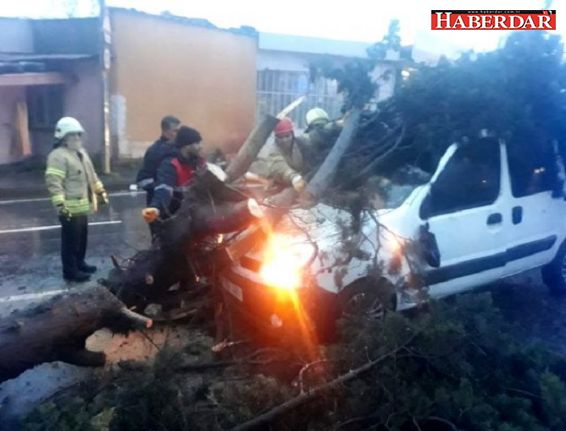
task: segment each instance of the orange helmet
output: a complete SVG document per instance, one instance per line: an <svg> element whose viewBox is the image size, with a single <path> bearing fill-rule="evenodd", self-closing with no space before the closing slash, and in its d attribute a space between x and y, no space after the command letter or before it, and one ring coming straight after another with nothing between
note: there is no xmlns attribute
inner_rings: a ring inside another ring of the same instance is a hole
<svg viewBox="0 0 566 431"><path fill-rule="evenodd" d="M274 129L275 136L278 136L286 134L294 131L294 127L292 122L289 118L285 117L279 121Z"/></svg>

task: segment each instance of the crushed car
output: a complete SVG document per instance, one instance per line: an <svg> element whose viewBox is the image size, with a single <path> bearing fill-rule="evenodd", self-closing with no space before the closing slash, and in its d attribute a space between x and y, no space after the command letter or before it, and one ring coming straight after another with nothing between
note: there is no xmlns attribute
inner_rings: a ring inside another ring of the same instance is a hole
<svg viewBox="0 0 566 431"><path fill-rule="evenodd" d="M236 258L221 273L219 281L231 308L261 328L278 333L300 330L308 321L322 337L333 334L336 320L339 316L365 314L379 317L386 309L401 310L413 307L429 298L442 297L491 283L527 270L541 268L544 282L554 291L566 292L566 203L563 184L564 170L561 160L557 160L556 169L551 169L541 161L513 157L504 141L494 137L487 137L470 142L456 143L448 148L429 181L418 186L392 185L384 208L375 209L367 208L356 214L323 201L310 208L293 208L272 231L262 232L251 249ZM250 228L238 235L248 236Z"/></svg>

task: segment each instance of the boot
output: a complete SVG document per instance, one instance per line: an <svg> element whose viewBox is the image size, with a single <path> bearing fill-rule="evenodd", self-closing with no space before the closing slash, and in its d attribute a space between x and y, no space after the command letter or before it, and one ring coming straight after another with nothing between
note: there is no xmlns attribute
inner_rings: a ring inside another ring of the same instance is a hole
<svg viewBox="0 0 566 431"><path fill-rule="evenodd" d="M63 278L67 281L84 282L90 280L90 274L81 271L77 271L72 274L64 274Z"/></svg>
<svg viewBox="0 0 566 431"><path fill-rule="evenodd" d="M80 272L85 272L83 273L91 274L97 271L97 267L93 265L89 265L85 262L84 261L78 265L78 268Z"/></svg>

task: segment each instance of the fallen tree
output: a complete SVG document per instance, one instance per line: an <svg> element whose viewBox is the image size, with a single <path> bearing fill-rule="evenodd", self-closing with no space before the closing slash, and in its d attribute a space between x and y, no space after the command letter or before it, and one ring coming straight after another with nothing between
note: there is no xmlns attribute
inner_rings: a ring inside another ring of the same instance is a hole
<svg viewBox="0 0 566 431"><path fill-rule="evenodd" d="M268 424L275 429L336 428L372 427L376 429L407 430L564 429L566 413L560 401L566 393L563 361L548 354L523 348L501 334L498 314L485 309L486 304L457 303L410 322L400 316L390 316L383 324L356 319L343 329L346 345L327 348L324 362L334 364L327 373L314 379L318 384L306 385L300 372L302 390L253 373L246 384L229 381L202 383L198 390L186 394L173 367L164 366L135 378L128 388L135 396L133 401L122 393L115 397L118 401L93 407L92 416L106 412L116 426L139 425L154 427L209 429L239 426L251 428ZM336 143L328 143L327 156L309 187L320 198L329 189L354 192L372 176L395 176L398 169L412 163L430 172L447 146L454 141L474 137L483 129L507 138L516 153L530 156L533 151L549 156L554 142L564 149L564 67L561 61L561 40L552 36L524 32L510 37L503 49L430 67L417 67L405 81L398 80L397 94L373 111L361 111L357 127L346 127ZM251 221L242 202L247 198L232 189L220 199L206 186L161 228L161 247L154 248L128 268L127 290L122 284L117 292L122 299L134 294L132 301L158 299L180 275L176 269L192 270L199 257L182 248L190 238L207 238L223 230L218 225L241 230ZM347 67L335 75L347 95L345 111L361 109L374 93L366 73L372 68L367 65ZM269 229L248 230L241 241L223 246L208 241L195 245L205 260L223 261L212 253L225 251L229 262L246 253ZM259 127L228 170L234 180L244 172L267 138L269 126ZM292 206L297 194L289 188L266 202L266 219L273 224ZM189 202L205 206L201 214ZM309 364L299 363L299 370L309 369ZM409 344L400 342L415 333ZM203 367L186 366L184 372ZM225 361L216 365L221 368L230 364ZM14 322L3 330L13 330ZM386 43L396 43L393 36Z"/></svg>
<svg viewBox="0 0 566 431"><path fill-rule="evenodd" d="M400 69L395 69L391 78L396 80L396 93L373 110L363 109L374 94L375 87L368 74L389 49L400 50L398 29L394 24L385 39L371 48L369 60L356 62L341 69L318 67L318 73L337 79L345 97L344 109L348 114L342 131L336 141L327 143L322 160L306 177L311 179L306 190L312 197L359 214L363 210L382 206L391 190L390 183L415 185L426 181L434 170L440 157L450 143L476 137L482 131L507 138L510 157L522 158L526 166L544 160L546 171L554 180L557 191L561 185L555 161L556 149L566 157L566 129L562 120L566 112L565 93L559 91L566 83L564 66L561 61L561 39L551 35L520 32L510 36L502 49L476 56L466 55L454 62L442 61L435 67L412 64L409 78L401 79ZM196 278L199 271L193 262L216 261L215 267L203 272L214 273L261 241L282 216L294 205L297 195L291 190L284 191L265 202L265 218L268 222L239 237L236 244L230 239L220 244L211 239L216 233L240 232L256 221L246 204L248 196L223 185L213 190L205 180L203 188L195 187L186 197L178 213L157 225L160 241L151 249L136 256L122 269L120 282L111 289L129 304L135 304L130 293L147 302L153 293L161 295L178 280ZM227 169L229 181L236 181L245 173L265 142L278 118L267 116L253 131Z"/></svg>
<svg viewBox="0 0 566 431"><path fill-rule="evenodd" d="M432 304L430 311L410 318L391 313L383 322L367 321L357 315L341 323L344 343L321 350L321 358L314 363L307 363L289 352L270 354L265 359L235 350L233 360L213 359L195 361L194 355L162 351L154 364L135 371L121 371L111 382L103 381L96 388L68 397L62 396L41 407L24 420L22 430L32 430L49 423L55 429L75 428L89 430L103 417L108 429L132 430L141 429L193 430L252 429L294 430L299 429L449 431L456 430L562 430L566 425L566 412L561 401L566 395L565 360L539 346L525 345L505 322L487 293L464 295L449 303ZM283 369L292 375L286 379L275 378ZM278 366L274 365L281 356L288 360ZM198 350L198 346L189 346L184 352Z"/></svg>
<svg viewBox="0 0 566 431"><path fill-rule="evenodd" d="M237 232L243 230L258 220L263 214L261 209L253 199L234 188L228 186L209 170L199 174L185 195L179 209L172 217L155 222L156 239L150 248L139 252L132 257L121 261L115 259L115 268L104 282L107 287L129 306L135 306L142 309L151 302L161 302L170 287L179 282L194 287L200 277L211 277L225 265L229 263L223 244L218 241L218 234Z"/></svg>
<svg viewBox="0 0 566 431"><path fill-rule="evenodd" d="M61 294L37 306L16 311L0 320L0 382L15 377L27 369L44 362L62 361L78 365L95 366L105 365L105 353L96 353L85 350L85 339L100 328L107 327L115 331L123 332L135 328L150 328L153 320L130 310L104 287L93 287L87 289Z"/></svg>
<svg viewBox="0 0 566 431"><path fill-rule="evenodd" d="M402 61L385 79L394 79L396 91L392 97L380 103L374 111L367 110L362 113L359 129L349 151L341 160L333 186L339 190L355 190L374 176L395 177L397 172L408 165L412 165L432 174L448 146L455 142L472 140L485 133L505 139L511 156L527 166L543 160L547 171L552 175L556 175L555 146L564 159L566 155L566 127L563 120L566 110L566 66L562 60L563 44L560 36L542 32L517 32L510 34L502 47L494 51L482 53L469 52L454 60L441 59L436 66L414 64L399 45L398 26L393 24L388 35L369 50L369 59L357 61L342 68L336 68L330 63L313 65L314 73L338 80L340 89L346 94L346 107L365 105L372 100L374 87L367 74L391 49L401 53ZM406 69L404 78L400 73L402 68Z"/></svg>

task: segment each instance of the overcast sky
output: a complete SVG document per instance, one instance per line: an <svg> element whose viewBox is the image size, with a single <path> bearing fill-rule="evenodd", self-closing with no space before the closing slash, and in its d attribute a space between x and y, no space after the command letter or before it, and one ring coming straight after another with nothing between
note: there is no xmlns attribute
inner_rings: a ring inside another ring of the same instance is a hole
<svg viewBox="0 0 566 431"><path fill-rule="evenodd" d="M204 18L221 27L238 27L242 25L252 26L261 31L348 40L374 42L382 38L391 19L398 18L401 23L401 33L404 45L416 43L424 49L444 50L467 49L483 50L496 48L504 31L430 31L430 9L541 9L551 4L551 8L557 9L558 32L566 34L566 6L561 7L560 1L538 0L463 0L456 2L452 0L352 0L339 2L328 0L135 0L107 0L107 5L134 8L153 13L168 11L177 15ZM0 16L49 17L65 16L67 5L77 3L77 13L82 16L95 13L96 0L25 0L9 1L0 2Z"/></svg>

